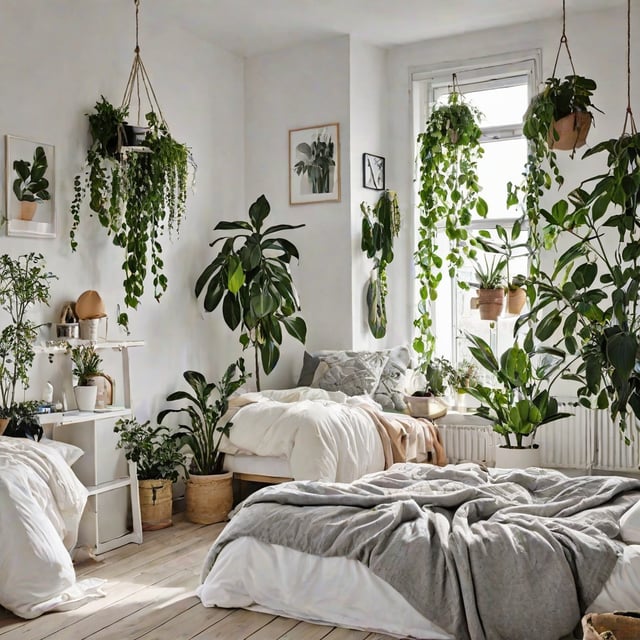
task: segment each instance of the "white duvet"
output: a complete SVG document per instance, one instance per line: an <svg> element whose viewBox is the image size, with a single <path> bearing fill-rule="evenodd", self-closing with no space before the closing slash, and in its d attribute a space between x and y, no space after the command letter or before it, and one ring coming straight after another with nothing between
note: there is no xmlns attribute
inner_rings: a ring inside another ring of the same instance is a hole
<svg viewBox="0 0 640 640"><path fill-rule="evenodd" d="M33 441L0 436L0 604L17 615L26 618L33 618L53 609L67 609L79 606L91 598L103 595L99 589L102 580L92 579L77 582L69 550L76 544L79 521L87 499L87 491L59 452Z"/></svg>
<svg viewBox="0 0 640 640"><path fill-rule="evenodd" d="M366 474L384 469L385 463L383 446L376 427L371 418L359 404L366 402L363 398L348 398L344 393L304 388L245 394L239 398L249 403L233 415L229 438L223 438L220 450L230 454L245 454L284 458L288 460L293 478L297 480L312 480L350 482Z"/></svg>

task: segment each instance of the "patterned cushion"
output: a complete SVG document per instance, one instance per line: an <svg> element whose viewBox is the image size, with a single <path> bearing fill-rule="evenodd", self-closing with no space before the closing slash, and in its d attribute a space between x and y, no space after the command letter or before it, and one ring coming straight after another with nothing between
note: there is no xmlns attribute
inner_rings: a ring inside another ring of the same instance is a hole
<svg viewBox="0 0 640 640"><path fill-rule="evenodd" d="M313 354L320 358L320 362L316 368L311 386L321 388L330 391L341 391L350 396L366 394L372 394L377 387L383 370L389 358L388 353L382 352L352 351L337 351L321 355Z"/></svg>

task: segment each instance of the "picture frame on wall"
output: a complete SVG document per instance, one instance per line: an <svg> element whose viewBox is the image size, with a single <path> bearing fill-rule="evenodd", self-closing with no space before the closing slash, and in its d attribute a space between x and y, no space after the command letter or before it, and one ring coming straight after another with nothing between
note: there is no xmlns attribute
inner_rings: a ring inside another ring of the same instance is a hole
<svg viewBox="0 0 640 640"><path fill-rule="evenodd" d="M368 189L379 190L385 190L385 158L377 155L367 153L363 153L363 187Z"/></svg>
<svg viewBox="0 0 640 640"><path fill-rule="evenodd" d="M289 130L289 176L290 204L295 205L322 202L340 202L340 160L339 123L330 123L309 127Z"/></svg>
<svg viewBox="0 0 640 640"><path fill-rule="evenodd" d="M55 189L55 149L54 145L12 135L5 135L5 203L7 235L16 236L51 238L56 238Z"/></svg>

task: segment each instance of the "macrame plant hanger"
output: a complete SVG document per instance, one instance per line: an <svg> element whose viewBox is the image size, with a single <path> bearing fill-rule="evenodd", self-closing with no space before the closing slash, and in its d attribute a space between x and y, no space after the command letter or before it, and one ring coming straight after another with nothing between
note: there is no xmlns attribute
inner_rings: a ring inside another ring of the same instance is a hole
<svg viewBox="0 0 640 640"><path fill-rule="evenodd" d="M576 75L575 69L570 50L568 44L568 40L566 34L566 11L565 0L562 1L562 32L553 68L552 77L555 77L560 54L564 45L571 67L572 75Z"/></svg>
<svg viewBox="0 0 640 640"><path fill-rule="evenodd" d="M141 93L145 96L152 112L157 113L159 124L168 130L168 127L140 54L139 35L139 16L140 0L134 0L135 8L135 42L134 57L122 102L122 107L126 107L129 111L134 93L137 105L137 114L136 121L139 126L146 126L146 123L141 125Z"/></svg>
<svg viewBox="0 0 640 640"><path fill-rule="evenodd" d="M637 130L631 106L631 52L631 0L627 0L627 103L622 134L624 136L627 132L627 127L629 126L631 135L637 135Z"/></svg>

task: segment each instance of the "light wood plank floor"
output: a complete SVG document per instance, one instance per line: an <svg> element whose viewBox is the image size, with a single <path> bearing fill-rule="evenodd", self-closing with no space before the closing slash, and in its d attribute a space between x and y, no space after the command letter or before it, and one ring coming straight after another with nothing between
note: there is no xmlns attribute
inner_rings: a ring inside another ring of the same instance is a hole
<svg viewBox="0 0 640 640"><path fill-rule="evenodd" d="M381 634L321 626L275 616L241 610L204 608L194 595L204 557L223 525L202 526L189 523L179 514L174 517L174 526L160 531L145 532L143 545L130 544L102 555L97 562L90 559L75 566L79 578L92 576L108 579L105 587L106 597L97 599L74 611L50 613L31 621L22 620L0 608L0 640L79 640L87 638L95 640L191 640L393 640Z"/></svg>

